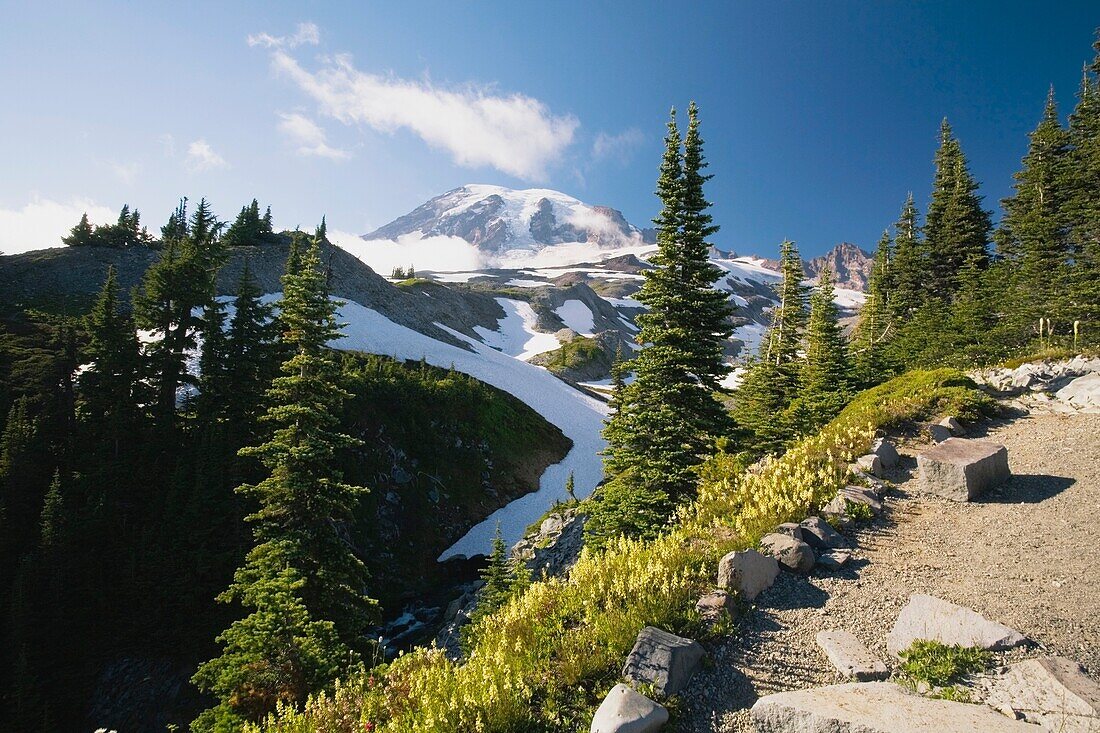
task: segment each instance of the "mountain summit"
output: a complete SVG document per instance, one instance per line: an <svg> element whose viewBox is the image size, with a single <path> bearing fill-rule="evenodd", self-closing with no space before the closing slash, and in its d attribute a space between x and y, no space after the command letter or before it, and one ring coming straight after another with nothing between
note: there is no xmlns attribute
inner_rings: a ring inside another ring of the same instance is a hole
<svg viewBox="0 0 1100 733"><path fill-rule="evenodd" d="M549 245L584 243L603 249L616 249L655 243L654 231L641 229L629 223L620 211L609 207L589 205L558 191L547 189L515 190L493 185L468 184L431 199L411 212L376 230L362 236L363 240L403 239L411 236L418 239L440 236L459 237L488 254L502 254L518 250L538 251Z"/></svg>

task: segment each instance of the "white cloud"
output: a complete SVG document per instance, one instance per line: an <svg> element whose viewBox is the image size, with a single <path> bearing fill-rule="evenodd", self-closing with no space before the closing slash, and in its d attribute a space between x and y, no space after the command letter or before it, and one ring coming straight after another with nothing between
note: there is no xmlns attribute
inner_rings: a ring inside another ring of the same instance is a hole
<svg viewBox="0 0 1100 733"><path fill-rule="evenodd" d="M323 67L315 72L308 71L281 48L275 47L272 60L276 70L285 74L318 103L320 112L347 124L364 124L377 131L392 133L402 129L410 130L431 146L448 152L456 164L467 167L490 166L502 172L529 180L545 179L548 166L557 161L573 141L579 122L573 115L555 115L539 100L520 94L499 94L486 87L470 85L453 89L440 88L429 81L413 81L363 72L356 69L347 54L326 60Z"/></svg>
<svg viewBox="0 0 1100 733"><path fill-rule="evenodd" d="M108 161L108 165L115 176L122 182L128 185L132 185L140 171L141 167L139 163L132 163L126 164L113 161Z"/></svg>
<svg viewBox="0 0 1100 733"><path fill-rule="evenodd" d="M604 132L600 132L593 143L592 152L594 159L601 160L613 157L624 163L628 162L633 150L645 140L643 133L638 128L630 128L616 135L610 135Z"/></svg>
<svg viewBox="0 0 1100 733"><path fill-rule="evenodd" d="M161 144L165 157L175 157L176 152L175 143L175 139L173 135L169 133L164 133L158 137L158 142Z"/></svg>
<svg viewBox="0 0 1100 733"><path fill-rule="evenodd" d="M318 45L320 40L320 31L316 24L309 22L297 24L295 33L291 36L274 36L263 32L247 36L247 42L249 46L259 46L269 48L278 48L287 47L292 48L302 45Z"/></svg>
<svg viewBox="0 0 1100 733"><path fill-rule="evenodd" d="M61 240L80 219L83 213L87 213L92 224L107 224L117 221L118 213L86 199L73 199L66 203L36 197L20 208L10 208L0 207L0 251L7 255L40 249L63 246Z"/></svg>
<svg viewBox="0 0 1100 733"><path fill-rule="evenodd" d="M228 163L222 156L215 152L211 146L203 139L198 139L190 143L187 150L186 167L193 172L200 172L227 167Z"/></svg>
<svg viewBox="0 0 1100 733"><path fill-rule="evenodd" d="M461 238L444 236L421 238L419 234L412 234L401 237L397 240L364 240L360 237L346 232L329 230L328 235L333 242L367 264L377 273L388 276L395 267L407 267L411 265L417 270L460 271L475 270L484 267L487 261L483 253L473 245Z"/></svg>
<svg viewBox="0 0 1100 733"><path fill-rule="evenodd" d="M332 147L327 144L325 133L317 124L307 117L299 113L279 113L281 120L278 125L278 130L297 146L296 150L300 155L324 157L336 160L349 158L350 154L344 150Z"/></svg>

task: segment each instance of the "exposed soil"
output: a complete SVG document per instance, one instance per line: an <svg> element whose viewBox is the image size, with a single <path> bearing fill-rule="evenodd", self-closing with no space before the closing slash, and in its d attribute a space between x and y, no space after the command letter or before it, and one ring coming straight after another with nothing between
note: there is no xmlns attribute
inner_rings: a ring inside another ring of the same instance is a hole
<svg viewBox="0 0 1100 733"><path fill-rule="evenodd" d="M887 495L885 516L852 535L858 547L854 560L841 570L804 578L783 573L772 588L762 594L736 634L711 648L714 665L698 673L684 695L676 729L683 731L753 732L748 710L758 697L775 692L841 682L813 639L820 629L847 629L886 661L885 638L911 593L927 593L973 609L991 619L1014 627L1036 643L1002 656L1002 660L1053 653L1080 661L1094 678L1100 676L1100 564L1096 518L1100 509L1100 415L1032 411L1016 418L974 429L969 437L983 437L1007 446L1014 479L973 503L956 503L918 494L914 457L924 446L912 443L899 445L904 460L890 479L898 486Z"/></svg>

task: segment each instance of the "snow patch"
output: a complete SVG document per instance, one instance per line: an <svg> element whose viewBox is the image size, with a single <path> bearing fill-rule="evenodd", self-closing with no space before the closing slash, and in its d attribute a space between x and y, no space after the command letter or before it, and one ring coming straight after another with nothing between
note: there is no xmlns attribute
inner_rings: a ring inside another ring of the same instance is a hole
<svg viewBox="0 0 1100 733"><path fill-rule="evenodd" d="M568 328L583 336L594 336L594 316L590 308L580 300L571 299L566 301L554 311Z"/></svg>
<svg viewBox="0 0 1100 733"><path fill-rule="evenodd" d="M536 327L539 318L530 304L524 301L495 297L495 301L505 310L505 316L499 320L497 330L492 331L481 326L474 326L474 330L486 345L510 356L525 361L536 355L559 348L560 344L556 336L538 331Z"/></svg>

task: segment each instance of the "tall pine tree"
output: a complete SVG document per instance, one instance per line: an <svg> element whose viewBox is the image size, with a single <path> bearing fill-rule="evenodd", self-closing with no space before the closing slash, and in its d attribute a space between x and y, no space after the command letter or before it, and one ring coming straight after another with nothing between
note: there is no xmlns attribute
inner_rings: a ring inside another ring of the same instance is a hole
<svg viewBox="0 0 1100 733"><path fill-rule="evenodd" d="M800 365L796 414L792 421L802 434L812 432L836 415L847 401L849 389L850 371L847 360L846 345L840 327L831 270L827 267L821 271L819 283L812 296L805 342L805 354Z"/></svg>

